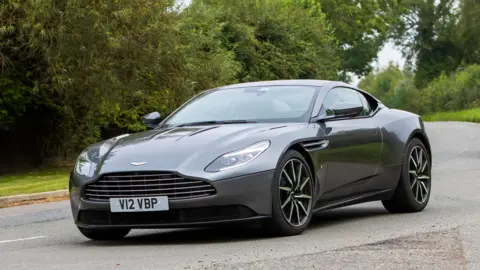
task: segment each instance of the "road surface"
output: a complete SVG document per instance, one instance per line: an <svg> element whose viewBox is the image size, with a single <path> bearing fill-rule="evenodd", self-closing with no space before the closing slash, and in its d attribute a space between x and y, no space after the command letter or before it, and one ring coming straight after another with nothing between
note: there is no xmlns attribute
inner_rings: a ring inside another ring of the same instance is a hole
<svg viewBox="0 0 480 270"><path fill-rule="evenodd" d="M68 201L0 209L0 264L2 269L192 269L480 269L480 125L467 123L426 123L433 149L433 173L432 196L429 204L423 212L412 214L387 214L379 201L320 213L313 220L308 230L300 236L277 238L262 237L257 230L232 228L222 229L199 229L132 231L123 242L101 243L91 241L83 237L77 230L71 220Z"/></svg>

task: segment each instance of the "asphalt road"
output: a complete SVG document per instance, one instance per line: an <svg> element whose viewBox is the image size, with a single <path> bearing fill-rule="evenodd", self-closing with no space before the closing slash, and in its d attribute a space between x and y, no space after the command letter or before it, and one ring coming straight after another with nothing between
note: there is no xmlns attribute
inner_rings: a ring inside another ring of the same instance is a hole
<svg viewBox="0 0 480 270"><path fill-rule="evenodd" d="M465 123L426 123L434 153L432 195L429 205L422 213L394 215L386 212L379 201L325 212L317 215L308 230L300 236L277 238L262 237L257 230L233 228L222 229L133 231L123 242L107 243L92 242L80 235L71 220L68 202L61 202L0 209L0 269L7 269L147 269L350 269L480 269L480 125Z"/></svg>

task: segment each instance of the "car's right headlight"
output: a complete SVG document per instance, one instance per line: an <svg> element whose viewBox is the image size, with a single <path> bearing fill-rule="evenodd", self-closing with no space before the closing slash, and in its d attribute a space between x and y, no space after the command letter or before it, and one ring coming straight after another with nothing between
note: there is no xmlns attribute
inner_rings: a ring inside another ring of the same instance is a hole
<svg viewBox="0 0 480 270"><path fill-rule="evenodd" d="M79 156L76 161L75 166L75 172L80 175L90 177L94 176L94 174L98 165L105 156L111 149L115 144L118 139L128 136L130 134L125 134L96 144L84 150Z"/></svg>
<svg viewBox="0 0 480 270"><path fill-rule="evenodd" d="M267 141L261 141L256 143L241 150L236 151L225 154L219 157L215 160L209 165L207 167L204 171L211 172L217 172L238 167L246 164L252 161L267 149L270 145L270 141L266 140Z"/></svg>

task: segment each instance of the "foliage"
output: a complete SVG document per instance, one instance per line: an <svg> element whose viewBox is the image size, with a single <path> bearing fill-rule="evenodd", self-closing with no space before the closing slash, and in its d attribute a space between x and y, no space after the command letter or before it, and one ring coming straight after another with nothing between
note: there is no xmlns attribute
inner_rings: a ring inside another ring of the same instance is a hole
<svg viewBox="0 0 480 270"><path fill-rule="evenodd" d="M11 75L4 74L0 74L0 130L8 130L13 125L16 118L22 115L26 111L26 107L31 104L32 98L32 90L29 86L24 84L21 79Z"/></svg>
<svg viewBox="0 0 480 270"><path fill-rule="evenodd" d="M36 149L41 151L41 156L77 153L79 149L102 138L125 132L141 131L145 127L138 122L141 115L153 110L168 113L192 95L201 90L233 81L238 71L233 56L209 36L202 36L203 43L196 43L200 34L181 30L179 23L183 18L173 7L173 1L142 0L128 1L89 1L83 0L55 1L41 0L37 1L10 1L0 4L1 19L0 26L0 57L3 69L0 79L2 90L0 97L0 122L3 129L11 128L18 131L18 124L12 127L20 116L41 121L45 127L45 133L35 130L43 138ZM210 51L202 53L198 49L199 44L210 44Z"/></svg>
<svg viewBox="0 0 480 270"><path fill-rule="evenodd" d="M398 67L390 65L389 67L376 74L371 74L364 79L359 83L359 87L373 94L383 101L388 106L396 108L403 109L421 114L430 114L438 112L451 111L457 111L467 109L480 108L480 65L472 65L456 73L449 75L443 74L429 84L423 89L416 89L413 83L413 77L411 72L405 71L400 71Z"/></svg>
<svg viewBox="0 0 480 270"><path fill-rule="evenodd" d="M327 20L331 23L335 34L339 42L338 48L340 52L342 73L352 72L359 76L367 75L371 70L371 62L377 59L377 54L381 49L387 39L390 27L398 20L398 16L395 11L399 8L396 0L361 0L357 1L347 0L314 0L321 5L322 10L326 15Z"/></svg>
<svg viewBox="0 0 480 270"><path fill-rule="evenodd" d="M358 86L380 99L384 104L390 107L403 109L411 111L415 111L417 110L415 101L419 91L415 87L413 81L413 73L407 69L402 71L399 67L390 63L388 66L377 73L371 73L359 82Z"/></svg>
<svg viewBox="0 0 480 270"><path fill-rule="evenodd" d="M459 68L474 64L480 64L480 53L479 49L480 39L479 25L480 5L479 1L427 0L410 0L402 2L401 7L395 15L400 17L391 33L391 37L397 42L409 62L415 62L416 69L415 84L418 88L423 88L430 82L442 74L453 74Z"/></svg>
<svg viewBox="0 0 480 270"><path fill-rule="evenodd" d="M134 1L101 1L93 4L89 1L75 0L68 3L57 16L55 25L42 30L44 34L39 36L34 33L32 39L40 47L45 49L45 55L48 61L51 83L48 88L57 95L63 104L62 113L67 121L62 122L61 128L64 132L61 148L65 149L76 142L84 146L97 140L101 135L102 128L133 132L142 130L143 126L139 124L139 116L154 109L166 112L178 104L188 96L196 91L197 75L194 69L189 67L191 59L196 52L181 43L184 38L174 22L178 20L178 15L167 10L173 5L168 1L138 0ZM45 16L54 16L51 11L54 7L50 1L43 1L44 9L35 9L28 13L33 21L41 23ZM223 69L206 56L201 59L207 65L215 66L216 71L221 74ZM212 86L210 82L201 84ZM161 102L166 107L158 106Z"/></svg>
<svg viewBox="0 0 480 270"><path fill-rule="evenodd" d="M5 130L11 130L15 124L15 120L23 115L26 111L28 106L33 106L39 102L44 102L37 86L43 82L41 78L45 70L42 59L42 55L37 53L34 48L30 46L28 37L25 33L25 28L30 27L24 24L23 19L25 16L25 12L16 1L4 1L0 6L0 108L0 131Z"/></svg>
<svg viewBox="0 0 480 270"><path fill-rule="evenodd" d="M431 83L420 93L421 107L421 113L432 113L444 111L454 111L473 108L480 107L480 65L472 65L463 70L449 76L444 74L442 75Z"/></svg>
<svg viewBox="0 0 480 270"><path fill-rule="evenodd" d="M209 33L213 33L227 50L232 51L242 68L237 77L240 82L263 80L286 79L294 78L299 79L336 79L338 63L336 52L336 41L322 12L312 14L300 6L295 1L283 0L267 0L263 1L257 0L220 1L204 0L193 0L191 4L185 11L186 20L204 22L195 24L197 31ZM219 26L211 29L211 25Z"/></svg>
<svg viewBox="0 0 480 270"><path fill-rule="evenodd" d="M457 25L457 29L455 29L456 38L458 41L458 46L462 48L463 56L462 63L466 65L476 64L480 64L480 50L479 46L480 42L480 3L477 1L469 1L463 0L460 1L459 14L459 20Z"/></svg>
<svg viewBox="0 0 480 270"><path fill-rule="evenodd" d="M140 122L141 115L155 110L167 115L190 97L200 91L222 85L239 82L274 79L303 78L336 79L339 65L336 40L324 15L318 7L307 9L296 0L266 1L252 0L230 1L196 0L185 10L176 9L174 0L93 1L81 0L50 1L46 0L0 1L0 146L5 152L16 151L15 156L25 155L27 160L42 163L52 157L73 157L85 146L101 139L128 132L136 132L146 129ZM0 167L8 167L9 158L0 156ZM36 139L28 139L36 133Z"/></svg>

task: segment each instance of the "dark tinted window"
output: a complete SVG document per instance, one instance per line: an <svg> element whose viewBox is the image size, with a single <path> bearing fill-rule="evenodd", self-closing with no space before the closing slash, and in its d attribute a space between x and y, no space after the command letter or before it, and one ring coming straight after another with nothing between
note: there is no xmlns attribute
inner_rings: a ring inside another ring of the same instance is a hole
<svg viewBox="0 0 480 270"><path fill-rule="evenodd" d="M362 107L364 106L357 91L347 88L334 88L328 92L323 102L323 109L327 115L334 115L333 110L337 104L342 103L354 104Z"/></svg>
<svg viewBox="0 0 480 270"><path fill-rule="evenodd" d="M368 101L364 95L362 93L358 92L357 92L363 104L364 110L365 115L369 115L371 113L372 109L370 106L370 105Z"/></svg>

